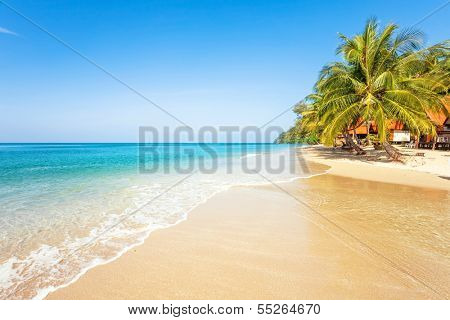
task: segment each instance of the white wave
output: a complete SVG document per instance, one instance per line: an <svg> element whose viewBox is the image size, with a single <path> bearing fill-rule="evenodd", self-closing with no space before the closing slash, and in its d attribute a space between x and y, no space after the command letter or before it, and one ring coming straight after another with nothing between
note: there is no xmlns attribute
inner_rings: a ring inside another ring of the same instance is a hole
<svg viewBox="0 0 450 320"><path fill-rule="evenodd" d="M315 176L308 173L301 175L292 172L274 173L269 170L260 170L266 178L247 172L243 166L244 161L248 166L250 164L246 161L270 157L272 161L292 161L291 155L285 151L276 153L253 154L233 160L234 173L230 174L223 168L211 175L203 174L196 174L173 188L167 193L162 192L181 177L174 175L145 184L132 185L122 192L132 195L132 205L126 208L121 213L105 213L102 223L92 228L87 236L74 238L70 236L60 243L55 245L43 244L23 257L12 256L0 265L0 287L2 291L0 298L20 299L27 298L41 299L46 297L49 293L66 286L74 282L90 269L98 265L107 263L116 259L132 248L143 243L146 238L155 230L172 226L186 220L189 212L216 194L237 185L259 185L270 184L269 180L277 183Z"/></svg>

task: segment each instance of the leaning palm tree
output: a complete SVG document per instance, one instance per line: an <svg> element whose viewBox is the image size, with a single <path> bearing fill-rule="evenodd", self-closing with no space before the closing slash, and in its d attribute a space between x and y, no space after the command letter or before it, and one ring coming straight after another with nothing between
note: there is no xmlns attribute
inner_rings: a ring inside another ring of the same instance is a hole
<svg viewBox="0 0 450 320"><path fill-rule="evenodd" d="M417 52L422 58L421 64L418 64L418 68L417 72L424 76L426 76L431 86L431 89L444 96L448 94L448 90L450 85L450 40L448 40Z"/></svg>
<svg viewBox="0 0 450 320"><path fill-rule="evenodd" d="M302 126L302 130L309 132L319 132L321 129L321 124L317 116L317 111L322 98L318 93L314 93L309 95L302 101L295 106L293 110L301 118Z"/></svg>
<svg viewBox="0 0 450 320"><path fill-rule="evenodd" d="M300 143L309 142L311 137L315 137L318 136L318 127L313 119L314 115L313 105L305 100L308 100L306 99L295 104L293 108L293 112L297 114L297 118L293 127L286 131L281 134L276 140L276 142L281 143Z"/></svg>
<svg viewBox="0 0 450 320"><path fill-rule="evenodd" d="M399 161L401 154L388 143L388 126L391 121L401 121L414 135L429 134L436 135L435 127L427 115L427 111L437 112L441 111L446 112L438 91L448 90L448 86L443 79L449 79L442 76L442 72L430 75L431 71L425 72L426 50L421 49L423 34L415 30L405 30L395 35L397 26L393 24L387 25L383 30L379 30L377 22L371 18L367 23L363 33L350 38L340 34L342 42L336 51L343 56L344 61L333 63L323 68L318 81L316 87L322 98L317 111L317 116L324 125L322 137L325 143L330 143L338 133L347 133L349 127L355 127L362 123L375 122L378 134L378 138L391 158ZM448 48L444 44L439 47L448 54Z"/></svg>
<svg viewBox="0 0 450 320"><path fill-rule="evenodd" d="M314 139L315 143L319 142L317 138L322 134L323 128L323 124L318 117L318 109L322 100L322 96L316 92L309 95L302 101L295 106L294 111L299 117L300 128L302 136L314 137Z"/></svg>

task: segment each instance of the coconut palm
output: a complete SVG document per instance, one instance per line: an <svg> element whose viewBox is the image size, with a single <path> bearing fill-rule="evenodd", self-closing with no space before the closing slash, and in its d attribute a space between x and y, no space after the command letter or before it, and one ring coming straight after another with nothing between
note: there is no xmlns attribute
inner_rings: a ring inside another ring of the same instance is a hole
<svg viewBox="0 0 450 320"><path fill-rule="evenodd" d="M313 103L313 95L309 95L306 99L301 101L294 105L292 109L297 116L294 126L288 130L280 134L280 135L276 140L276 142L281 143L303 143L305 142L314 144L319 142L318 136L320 135L320 128L317 123L317 119L316 115L317 105Z"/></svg>
<svg viewBox="0 0 450 320"><path fill-rule="evenodd" d="M448 40L441 43L417 52L422 58L421 63L417 64L420 69L417 72L428 78L431 89L442 95L447 95L450 84L450 55L449 51L450 45L450 41Z"/></svg>
<svg viewBox="0 0 450 320"><path fill-rule="evenodd" d="M318 138L321 134L323 130L323 126L318 117L317 111L319 106L321 102L322 97L319 93L314 93L309 95L302 101L295 106L293 110L298 116L296 124L300 133L300 135L311 141L318 142Z"/></svg>
<svg viewBox="0 0 450 320"><path fill-rule="evenodd" d="M427 50L421 49L423 34L415 30L400 31L396 36L397 25L388 24L383 30L379 30L378 24L373 18L367 22L363 33L350 38L340 34L341 43L336 52L342 55L344 61L333 63L323 68L316 86L318 92L322 97L317 109L317 116L324 125L322 137L325 143L331 143L338 133L347 133L349 127L355 127L364 122L374 121L377 127L378 138L390 156L397 161L400 157L400 153L388 143L388 126L391 121L399 121L406 125L410 131L418 136L425 133L435 135L435 127L427 115L427 111L437 112L446 110L440 98L440 92L448 90L448 77L443 76L443 71L430 67L429 52L448 54L448 47L443 44Z"/></svg>

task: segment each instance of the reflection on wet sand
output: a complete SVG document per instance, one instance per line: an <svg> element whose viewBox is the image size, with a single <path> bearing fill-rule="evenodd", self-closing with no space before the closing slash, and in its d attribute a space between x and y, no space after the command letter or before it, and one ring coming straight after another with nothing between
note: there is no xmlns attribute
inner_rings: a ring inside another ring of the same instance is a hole
<svg viewBox="0 0 450 320"><path fill-rule="evenodd" d="M313 207L322 217L312 215L317 222L327 228L340 239L375 263L385 264L391 272L397 272L412 281L422 285L442 298L449 296L450 268L450 191L420 188L327 175L323 175L297 183L295 195ZM351 270L351 266L342 266Z"/></svg>
<svg viewBox="0 0 450 320"><path fill-rule="evenodd" d="M90 270L76 282L49 295L49 299L429 299L448 298L449 268L449 211L449 195L447 191L418 188L338 177L327 174L283 184L252 187L237 187L216 195L190 213L188 220L168 229L155 231L142 245L128 252L114 262ZM324 172L325 166L311 166L312 173Z"/></svg>

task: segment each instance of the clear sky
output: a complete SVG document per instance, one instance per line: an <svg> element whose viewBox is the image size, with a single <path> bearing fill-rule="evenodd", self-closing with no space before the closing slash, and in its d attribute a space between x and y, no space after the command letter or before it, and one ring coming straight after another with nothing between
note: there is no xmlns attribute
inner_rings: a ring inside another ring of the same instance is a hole
<svg viewBox="0 0 450 320"><path fill-rule="evenodd" d="M57 36L192 127L197 128L203 125L261 125L301 99L309 93L320 69L325 64L336 60L337 32L352 35L361 31L368 17L376 16L382 24L394 22L403 27L410 27L447 1L443 0L413 1L282 1L212 0L206 1L96 0L5 0L8 4ZM131 142L137 140L139 126L177 127L177 122L91 65L0 3L0 142ZM416 26L427 34L427 45L450 38L450 4ZM287 128L294 122L294 114L289 112L272 123Z"/></svg>

